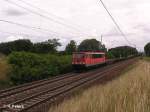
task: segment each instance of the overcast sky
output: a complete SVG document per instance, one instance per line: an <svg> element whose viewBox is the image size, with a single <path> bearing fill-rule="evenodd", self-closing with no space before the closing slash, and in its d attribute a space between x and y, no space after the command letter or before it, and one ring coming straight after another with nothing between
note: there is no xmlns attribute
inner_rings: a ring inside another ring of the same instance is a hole
<svg viewBox="0 0 150 112"><path fill-rule="evenodd" d="M124 45L128 45L127 41L123 38L103 7L99 0L28 0L24 0L26 2L39 8L45 10L43 11L39 10L32 7L22 2L23 0L1 0L0 7L0 20L4 20L22 24L27 25L33 27L41 28L41 30L28 28L24 28L19 26L10 24L0 21L0 42L9 41L21 38L28 38L35 42L42 41L49 39L55 38L59 38L63 46L58 49L64 49L64 47L69 41L73 39L79 43L84 39L91 38L95 38L99 40L101 35L103 35L103 41L107 48ZM136 44L138 50L143 50L144 45L150 41L150 16L149 12L150 8L150 0L103 0L103 1L119 25L122 30L126 35L128 39L132 44ZM21 6L27 9L16 6L17 5ZM11 1L16 4L14 6Z"/></svg>

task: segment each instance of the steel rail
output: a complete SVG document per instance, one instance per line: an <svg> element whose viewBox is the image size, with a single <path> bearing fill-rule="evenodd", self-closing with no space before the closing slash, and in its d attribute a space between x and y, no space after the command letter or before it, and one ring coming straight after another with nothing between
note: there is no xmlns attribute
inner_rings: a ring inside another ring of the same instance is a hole
<svg viewBox="0 0 150 112"><path fill-rule="evenodd" d="M28 86L38 83L49 80L54 79L67 75L71 74L72 73L69 73L65 74L57 76L52 77L45 79L40 80L28 83L27 83L13 87L7 89L1 90L0 89L0 94L1 94L8 91L21 88L22 87Z"/></svg>
<svg viewBox="0 0 150 112"><path fill-rule="evenodd" d="M44 85L48 87L47 83L48 84L52 84L54 85L58 80L58 84L59 83L63 85L58 85L47 90L44 90L40 91L40 88L37 92L39 93L32 93L32 95L30 96L23 97L23 99L19 100L13 102L8 104L9 105L14 105L26 103L27 103L31 104L29 105L22 110L17 111L17 112L21 112L25 110L28 110L35 106L39 104L38 102L42 103L40 102L48 101L49 98L53 96L58 96L54 94L52 96L51 94L55 92L55 91L59 93L60 96L61 94L61 89L63 89L62 91L65 91L67 87L70 88L72 88L73 85L76 86L75 84L77 84L83 81L86 83L81 83L80 86L77 86L78 88L79 87L81 86L93 80L100 79L98 78L100 74L101 76L99 77L102 77L106 76L105 74L109 73L111 70L117 68L117 67L125 65L128 62L130 62L130 60L125 60L127 61L123 61L110 65L111 66L106 66L100 69L96 69L96 70L85 73L77 74L75 75L70 73L70 76L69 74L63 75L58 77L39 81L39 84L38 81L34 82L32 86L32 83L28 84L25 84L25 86L21 86L18 88L19 87L14 87L16 90L17 88L19 89L17 93L17 91L13 91L13 89L10 88L10 90L12 90L11 96L12 95L16 95L17 98L18 93L19 91L21 95L22 94L24 94L20 92L24 92L27 90L33 90L39 87L44 88ZM8 94L5 96L4 94L3 98L7 97L10 94ZM68 77L68 80L70 80L70 82L65 82L67 81L67 77ZM2 110L5 108L1 107L0 110ZM44 95L48 95L48 97L44 97ZM30 102L28 101L33 101L32 100L36 102ZM20 90L20 88L23 88L23 90ZM72 80L74 78L78 78L76 79ZM8 88L6 91L7 94L7 90L9 90ZM62 76L66 76L66 78L64 77ZM70 89L67 91L72 90ZM61 78L60 79L60 80L57 79ZM69 79L69 78L73 78L71 79ZM64 85L63 83L64 80ZM73 87L74 88L77 88L75 87ZM60 92L59 90L60 88ZM3 93L5 93L4 91ZM51 80L53 81L50 81Z"/></svg>
<svg viewBox="0 0 150 112"><path fill-rule="evenodd" d="M67 75L55 78L50 79L52 78L46 80L42 80L33 84L31 82L31 84L19 87L10 88L10 90L3 91L3 93L0 93L0 99L1 99L8 96L13 95L17 93L21 92L34 88L45 85L51 83L62 80L66 78L72 77L74 74L67 74ZM10 92L11 91L13 92Z"/></svg>
<svg viewBox="0 0 150 112"><path fill-rule="evenodd" d="M97 80L102 78L102 77L106 75L101 75L103 76L96 76L91 79L83 80L85 81L75 84L77 85L71 86L68 88L53 95L41 101L39 101L33 104L28 107L18 111L19 112L25 112L35 106L48 100L54 99L56 97L60 95L68 92L68 91L72 91L71 90L81 86L81 85L84 86L82 85L88 82L88 84L90 80L91 81L93 82ZM107 71L106 70L106 72L107 72Z"/></svg>
<svg viewBox="0 0 150 112"><path fill-rule="evenodd" d="M117 65L112 68L108 70L104 71L100 73L98 73L94 75L91 77L81 78L81 80L70 82L70 84L78 83L76 84L78 85L75 84L74 86L70 87L69 88L65 90L64 88L63 91L58 92L55 96L55 94L51 96L50 97L51 98L52 98L65 92L66 92L71 89L82 85L83 84L87 83L89 81L95 80L94 81L104 77L105 75L106 77L106 74L113 70L114 70L120 66L120 65ZM43 100L31 105L28 107L24 109L19 111L20 112L24 112L24 111L29 109L38 104L46 100L47 100L47 98L45 99ZM20 101L14 103L11 105L15 104L13 105L20 104L18 103L25 104L23 102L29 99L35 97L33 96L31 97L26 98L28 99L24 99ZM67 84L65 85L58 88L61 88L69 85L67 85ZM53 91L52 90L48 91L43 92L45 93ZM126 64L126 63L122 64L121 65L122 66ZM52 89L54 90L58 89L57 87L56 89ZM42 95L42 91L41 93L39 95ZM34 96L37 97L38 95ZM48 98L49 100L49 96ZM79 83L80 82L82 83Z"/></svg>

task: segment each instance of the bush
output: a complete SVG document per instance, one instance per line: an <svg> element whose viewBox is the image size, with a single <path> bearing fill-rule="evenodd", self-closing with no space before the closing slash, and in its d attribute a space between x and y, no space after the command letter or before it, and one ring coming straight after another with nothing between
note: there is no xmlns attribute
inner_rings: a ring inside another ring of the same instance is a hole
<svg viewBox="0 0 150 112"><path fill-rule="evenodd" d="M9 63L12 64L12 68L13 68L10 74L9 75L10 80L16 85L24 83L33 81L38 80L63 73L70 72L71 68L71 56L65 56L49 55L51 54L45 55L41 55L33 53L21 52L13 52L9 57Z"/></svg>
<svg viewBox="0 0 150 112"><path fill-rule="evenodd" d="M113 53L109 51L106 53L106 57L109 59L112 59L116 57L112 54Z"/></svg>

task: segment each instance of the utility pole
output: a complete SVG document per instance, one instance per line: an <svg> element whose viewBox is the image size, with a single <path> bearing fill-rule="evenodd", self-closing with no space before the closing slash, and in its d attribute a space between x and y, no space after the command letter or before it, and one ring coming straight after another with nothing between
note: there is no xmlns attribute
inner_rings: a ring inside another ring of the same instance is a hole
<svg viewBox="0 0 150 112"><path fill-rule="evenodd" d="M101 35L101 45L103 40L103 35Z"/></svg>
<svg viewBox="0 0 150 112"><path fill-rule="evenodd" d="M105 50L104 46L103 45L103 35L101 35L101 49L104 50Z"/></svg>

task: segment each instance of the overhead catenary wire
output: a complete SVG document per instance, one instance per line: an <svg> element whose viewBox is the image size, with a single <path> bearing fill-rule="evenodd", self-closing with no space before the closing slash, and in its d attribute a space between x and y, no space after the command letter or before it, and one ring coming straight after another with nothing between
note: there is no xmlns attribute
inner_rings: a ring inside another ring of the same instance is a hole
<svg viewBox="0 0 150 112"><path fill-rule="evenodd" d="M41 38L42 36L33 35L24 33L16 33L5 31L1 31L0 29L0 33L7 34L15 35L16 36L20 36L33 37L37 37Z"/></svg>
<svg viewBox="0 0 150 112"><path fill-rule="evenodd" d="M11 21L0 19L0 22L4 22L10 24L16 25L20 27L26 28L29 29L34 30L38 31L36 30L40 31L44 31L44 33L52 35L53 34L57 36L62 36L56 32L52 31L48 29L41 28L33 26L31 26L19 23Z"/></svg>
<svg viewBox="0 0 150 112"><path fill-rule="evenodd" d="M58 21L54 19L44 15L38 12L25 7L14 2L9 0L3 0L5 1L16 6L21 8L31 13L39 16L43 18L45 18L45 19L50 21L61 25L66 27L67 28L75 30L81 33L80 30L77 29L73 27ZM83 33L83 32L82 31L82 33Z"/></svg>
<svg viewBox="0 0 150 112"><path fill-rule="evenodd" d="M27 28L25 29L30 29L36 31L37 31L37 30L41 32L42 30L42 33L50 35L53 35L66 38L66 36L62 36L62 35L57 33L57 32L52 31L48 29L41 28L33 26L31 26L19 23L15 22L2 19L0 19L0 22L8 23L9 24L16 25L20 27ZM72 35L70 36L68 37L77 37ZM43 31L44 31L44 32L43 33Z"/></svg>
<svg viewBox="0 0 150 112"><path fill-rule="evenodd" d="M64 36L60 34L59 34L56 32L51 31L51 30L39 28L34 26L30 26L23 24L11 21L0 19L0 22L4 22L9 24L16 25L20 27L25 28L29 30L29 29L34 31L46 31L44 32L45 33L41 32L42 34L43 35L43 34L48 35L44 37L53 36L58 38L63 37L63 38L70 37L77 37L75 36ZM23 35L29 37L34 36L32 37L37 37L41 38L42 36L38 36L30 34L22 33L15 33L4 31L0 31L1 33L5 33L15 35Z"/></svg>
<svg viewBox="0 0 150 112"><path fill-rule="evenodd" d="M45 31L47 32L56 33L54 34L58 33L47 29L40 28L32 26L27 26L29 25L22 24L15 22L2 19L0 19L0 22L3 22L16 25L21 27L34 29L39 30Z"/></svg>
<svg viewBox="0 0 150 112"><path fill-rule="evenodd" d="M129 45L135 45L133 44L129 41L127 37L121 29L117 22L112 15L102 0L100 0L100 2L110 17L115 25L116 25L117 28L120 32L122 36L127 42Z"/></svg>
<svg viewBox="0 0 150 112"><path fill-rule="evenodd" d="M131 43L127 38L123 31L121 30L120 26L119 26L114 18L107 8L103 1L101 0L100 1L105 9L106 9L107 12L117 27L119 31L120 31L122 35L128 43L128 44L132 44ZM57 16L42 9L38 7L23 0L17 0L27 5L39 10L43 12L48 14L49 15L55 16L57 18L61 20L63 20L63 18ZM133 43L132 45L134 45Z"/></svg>
<svg viewBox="0 0 150 112"><path fill-rule="evenodd" d="M26 0L18 0L18 1L23 3L27 5L40 11L46 14L48 14L48 16L51 16L58 20L65 22L66 22L66 21L65 19L52 13L50 13L50 12L38 7L39 6L36 6L30 3L25 1ZM81 26L75 24L75 26L73 26L74 24L72 26L72 22L71 25L69 22L68 25L75 27L76 25L76 27L80 28ZM67 21L67 23L68 21L67 19Z"/></svg>
<svg viewBox="0 0 150 112"><path fill-rule="evenodd" d="M0 33L7 34L13 36L13 35L16 36L22 36L23 38L30 37L43 38L47 38L47 36L40 35L36 35L24 33L20 32L21 33L17 33L6 31L4 31L0 30ZM54 37L56 35L50 35ZM61 37L65 38L66 36L63 37L62 35ZM60 39L59 37L58 39Z"/></svg>

